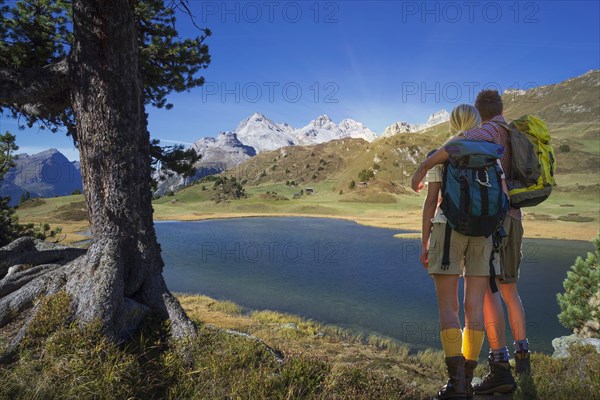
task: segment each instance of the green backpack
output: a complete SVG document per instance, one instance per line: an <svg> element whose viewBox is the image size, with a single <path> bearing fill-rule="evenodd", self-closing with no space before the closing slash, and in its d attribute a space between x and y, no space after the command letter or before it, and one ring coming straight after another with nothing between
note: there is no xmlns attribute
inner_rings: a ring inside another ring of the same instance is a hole
<svg viewBox="0 0 600 400"><path fill-rule="evenodd" d="M510 125L502 124L504 128L508 130L512 153L510 174L507 178L509 189L510 204L516 208L535 206L546 200L551 195L552 187L556 185L555 180L556 160L554 150L550 143L550 134L547 124L542 120L532 115L525 115L509 123Z"/></svg>

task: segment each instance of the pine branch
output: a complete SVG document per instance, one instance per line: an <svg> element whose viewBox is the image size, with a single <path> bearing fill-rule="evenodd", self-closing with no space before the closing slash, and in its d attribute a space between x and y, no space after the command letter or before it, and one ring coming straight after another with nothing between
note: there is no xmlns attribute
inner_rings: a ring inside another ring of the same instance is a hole
<svg viewBox="0 0 600 400"><path fill-rule="evenodd" d="M12 106L24 114L39 117L63 111L70 106L70 95L68 73L68 65L66 60L65 60L42 67L22 68L15 69L7 68L0 68L0 104Z"/></svg>

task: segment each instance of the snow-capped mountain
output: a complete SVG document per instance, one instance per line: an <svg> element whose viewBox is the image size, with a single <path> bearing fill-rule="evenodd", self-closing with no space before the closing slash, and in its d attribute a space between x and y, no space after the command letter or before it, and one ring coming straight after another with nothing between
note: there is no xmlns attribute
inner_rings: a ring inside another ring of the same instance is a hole
<svg viewBox="0 0 600 400"><path fill-rule="evenodd" d="M376 139L376 134L361 123L350 119L345 119L337 126L328 115L323 115L310 122L304 127L296 129L286 123L277 124L260 113L255 113L251 116L241 121L236 130L238 139L246 145L254 147L257 153L270 150L274 150L285 146L318 144L341 138L362 138L368 141Z"/></svg>
<svg viewBox="0 0 600 400"><path fill-rule="evenodd" d="M310 122L305 126L295 131L294 134L296 144L301 145L308 145L326 142L339 138L339 130L337 125L332 121L328 115L323 115Z"/></svg>
<svg viewBox="0 0 600 400"><path fill-rule="evenodd" d="M382 135L384 137L389 137L401 133L409 133L422 131L430 127L449 121L450 115L446 110L443 109L430 115L426 123L420 124L413 124L403 121L399 121L385 128L385 129Z"/></svg>
<svg viewBox="0 0 600 400"><path fill-rule="evenodd" d="M427 122L425 128L428 128L437 125L441 123L448 122L450 118L450 114L444 109L441 110L434 113L429 117Z"/></svg>
<svg viewBox="0 0 600 400"><path fill-rule="evenodd" d="M412 124L403 121L399 121L385 128L385 129L382 135L384 137L389 137L401 133L408 133L415 132L419 129L420 125L416 124Z"/></svg>
<svg viewBox="0 0 600 400"><path fill-rule="evenodd" d="M201 159L195 164L196 173L193 177L185 178L176 174L170 177L164 177L160 180L155 194L162 195L169 191L174 191L190 183L201 179L206 176L219 173L242 163L248 159L256 155L255 149L242 143L238 138L236 132L220 132L217 137L204 137L193 143L191 147L196 150L197 153L201 155ZM155 179L160 178L160 175L156 175Z"/></svg>
<svg viewBox="0 0 600 400"><path fill-rule="evenodd" d="M369 142L375 140L377 136L375 132L366 127L363 123L356 121L352 119L343 119L338 126L340 133L339 138L361 138Z"/></svg>
<svg viewBox="0 0 600 400"><path fill-rule="evenodd" d="M305 126L295 131L294 135L296 139L296 144L301 145L306 145L322 143L337 139L348 138L361 138L370 142L377 138L376 134L363 124L352 119L345 119L341 121L339 125L335 124L328 115L323 115L310 122Z"/></svg>
<svg viewBox="0 0 600 400"><path fill-rule="evenodd" d="M236 164L242 162L256 154L255 149L251 146L246 145L241 142L235 132L220 132L216 138L208 137L203 138L195 142L191 147L195 149L202 156L200 163L219 163Z"/></svg>
<svg viewBox="0 0 600 400"><path fill-rule="evenodd" d="M244 144L252 147L258 152L273 150L286 146L294 145L293 128L286 124L277 124L260 113L254 113L253 115L241 121L236 130L237 138Z"/></svg>

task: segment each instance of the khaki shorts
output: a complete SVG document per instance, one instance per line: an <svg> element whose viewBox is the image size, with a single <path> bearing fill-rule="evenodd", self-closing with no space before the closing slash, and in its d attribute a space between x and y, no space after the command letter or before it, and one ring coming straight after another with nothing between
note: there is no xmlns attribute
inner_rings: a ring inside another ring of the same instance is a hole
<svg viewBox="0 0 600 400"><path fill-rule="evenodd" d="M435 223L432 228L430 241L429 254L429 274L443 274L473 276L490 276L490 259L493 248L492 238L466 236L452 230L450 241L450 250L449 259L450 263L447 269L442 268L443 255L446 223ZM500 264L497 256L493 263L495 275L500 275Z"/></svg>
<svg viewBox="0 0 600 400"><path fill-rule="evenodd" d="M504 221L503 227L508 236L504 237L502 240L500 248L500 257L501 273L499 278L501 283L516 283L519 277L520 265L522 258L522 253L521 249L524 230L523 229L522 221L507 215Z"/></svg>

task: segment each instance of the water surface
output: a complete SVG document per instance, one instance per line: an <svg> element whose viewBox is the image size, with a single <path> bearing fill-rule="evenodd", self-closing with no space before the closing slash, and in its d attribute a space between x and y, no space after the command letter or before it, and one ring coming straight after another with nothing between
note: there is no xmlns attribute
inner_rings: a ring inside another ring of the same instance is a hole
<svg viewBox="0 0 600 400"><path fill-rule="evenodd" d="M291 217L287 218L250 218L185 222L156 222L156 228L166 266L163 274L171 291L203 294L219 299L227 299L251 309L273 309L360 331L388 336L409 344L414 348L440 347L435 292L432 280L418 262L419 240L397 239L392 236L403 231L368 227L342 220L314 218ZM556 316L560 311L556 301L556 293L562 291L562 282L575 257L592 250L592 243L578 241L526 240L524 244L524 259L519 286L528 318L528 336L533 350L551 352L551 339L570 333L558 323Z"/></svg>

